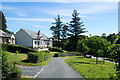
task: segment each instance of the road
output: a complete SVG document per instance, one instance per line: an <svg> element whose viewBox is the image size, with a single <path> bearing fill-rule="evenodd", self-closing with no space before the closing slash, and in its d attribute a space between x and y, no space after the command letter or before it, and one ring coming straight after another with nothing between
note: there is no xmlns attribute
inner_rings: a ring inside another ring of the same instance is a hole
<svg viewBox="0 0 120 80"><path fill-rule="evenodd" d="M82 78L75 70L64 62L64 59L66 58L53 58L53 60L52 60L38 72L39 73L35 75L34 78Z"/></svg>

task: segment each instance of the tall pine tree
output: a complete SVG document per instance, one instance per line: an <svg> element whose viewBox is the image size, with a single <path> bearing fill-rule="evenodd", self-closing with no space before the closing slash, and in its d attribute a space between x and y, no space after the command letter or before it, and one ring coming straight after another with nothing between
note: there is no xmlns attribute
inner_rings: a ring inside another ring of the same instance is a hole
<svg viewBox="0 0 120 80"><path fill-rule="evenodd" d="M7 23L6 25L7 22L5 17L2 11L0 11L0 29L7 33L14 34L14 32L7 30Z"/></svg>
<svg viewBox="0 0 120 80"><path fill-rule="evenodd" d="M72 16L72 21L70 21L69 26L69 34L67 34L71 37L79 37L81 33L83 33L88 32L83 30L86 28L81 28L84 26L82 21L81 20L80 16L79 18L79 13L77 13L77 10L74 10Z"/></svg>
<svg viewBox="0 0 120 80"><path fill-rule="evenodd" d="M59 15L58 14L58 18L55 18L55 20L56 22L52 24L55 24L55 26L50 27L50 30L54 32L52 33L53 35L54 41L57 41L58 45L57 47L60 47L59 44L61 37L61 29L63 25L61 19Z"/></svg>
<svg viewBox="0 0 120 80"><path fill-rule="evenodd" d="M82 23L80 16L79 18L79 13L77 13L77 10L74 10L72 16L72 21L70 21L68 31L68 36L70 36L69 40L69 44L72 45L71 48L72 51L76 51L77 49L78 38L79 40L81 36L80 37L81 33L83 33L88 32L83 30L86 28L83 28L84 24L83 26L83 21Z"/></svg>
<svg viewBox="0 0 120 80"><path fill-rule="evenodd" d="M62 35L61 36L63 40L67 38L67 36L68 26L66 25L65 24L62 28Z"/></svg>
<svg viewBox="0 0 120 80"><path fill-rule="evenodd" d="M6 28L7 28L6 22L7 22L4 15L2 11L0 11L0 19L1 17L0 21L1 19L0 23L3 23L1 24L2 26L2 30L6 32L7 32Z"/></svg>

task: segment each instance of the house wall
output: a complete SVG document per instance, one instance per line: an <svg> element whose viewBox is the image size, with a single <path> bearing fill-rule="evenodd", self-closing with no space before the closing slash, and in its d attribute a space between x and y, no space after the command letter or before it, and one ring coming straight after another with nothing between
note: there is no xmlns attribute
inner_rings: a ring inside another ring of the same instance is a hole
<svg viewBox="0 0 120 80"><path fill-rule="evenodd" d="M49 47L52 47L53 43L51 38L49 42Z"/></svg>
<svg viewBox="0 0 120 80"><path fill-rule="evenodd" d="M15 36L13 35L12 34L10 44L15 44Z"/></svg>
<svg viewBox="0 0 120 80"><path fill-rule="evenodd" d="M15 36L16 38L16 43L17 45L21 45L26 47L30 47L33 48L32 42L33 44L32 37L28 35L25 31L21 29L21 30L18 31Z"/></svg>
<svg viewBox="0 0 120 80"><path fill-rule="evenodd" d="M33 48L36 48L40 46L40 40L33 40Z"/></svg>
<svg viewBox="0 0 120 80"><path fill-rule="evenodd" d="M2 38L2 43L6 43L5 44L7 43L10 44L11 40L11 38Z"/></svg>
<svg viewBox="0 0 120 80"><path fill-rule="evenodd" d="M43 48L47 47L47 43L42 39L38 40L33 40L33 48L37 48L35 47L39 48L37 47L42 48Z"/></svg>

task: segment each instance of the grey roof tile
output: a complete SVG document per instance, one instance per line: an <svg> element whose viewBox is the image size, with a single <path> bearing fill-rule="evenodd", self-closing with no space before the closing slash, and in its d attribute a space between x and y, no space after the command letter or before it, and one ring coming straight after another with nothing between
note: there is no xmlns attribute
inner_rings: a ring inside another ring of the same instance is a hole
<svg viewBox="0 0 120 80"><path fill-rule="evenodd" d="M38 39L38 33L36 33L36 32L24 29L23 30L33 38L36 39ZM41 33L40 32L40 37L46 38L47 39L48 38L45 34Z"/></svg>

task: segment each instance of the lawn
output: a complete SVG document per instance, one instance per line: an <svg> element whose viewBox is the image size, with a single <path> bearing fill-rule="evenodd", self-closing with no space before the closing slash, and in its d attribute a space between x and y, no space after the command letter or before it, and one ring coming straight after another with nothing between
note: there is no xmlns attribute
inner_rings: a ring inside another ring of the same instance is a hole
<svg viewBox="0 0 120 80"><path fill-rule="evenodd" d="M45 61L43 61L39 63L29 63L24 61L27 59L27 54L17 53L19 54L7 52L8 54L8 61L10 64L14 64L14 60L15 62L15 63L19 65L30 66L41 66L46 65L50 60L51 62L52 58L50 58Z"/></svg>
<svg viewBox="0 0 120 80"><path fill-rule="evenodd" d="M87 79L88 78L111 78L111 76L116 76L115 71L115 67L114 69L115 64L113 63L105 62L105 64L102 63L102 61L99 61L99 64L96 65L96 63L95 59L89 58L83 58L82 56L78 58L73 58L65 59L65 62L75 69L79 74L80 72L80 75Z"/></svg>

